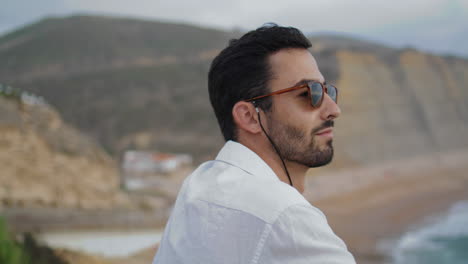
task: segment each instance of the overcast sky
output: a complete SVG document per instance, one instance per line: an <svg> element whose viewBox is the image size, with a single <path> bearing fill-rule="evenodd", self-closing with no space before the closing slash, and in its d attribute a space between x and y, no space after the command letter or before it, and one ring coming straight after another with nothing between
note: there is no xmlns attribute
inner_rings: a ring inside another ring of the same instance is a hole
<svg viewBox="0 0 468 264"><path fill-rule="evenodd" d="M290 0L286 1L258 0L239 0L235 1L205 0L192 1L184 0L132 0L43 0L37 1L15 0L0 0L0 35L23 25L51 15L62 16L77 13L88 13L127 16L131 17L179 22L186 22L199 25L227 29L237 28L252 29L266 22L274 22L297 27L305 32L320 32L324 31L341 32L362 36L395 45L411 45L421 49L442 52L446 51L454 53L468 54L468 0L340 0Z"/></svg>

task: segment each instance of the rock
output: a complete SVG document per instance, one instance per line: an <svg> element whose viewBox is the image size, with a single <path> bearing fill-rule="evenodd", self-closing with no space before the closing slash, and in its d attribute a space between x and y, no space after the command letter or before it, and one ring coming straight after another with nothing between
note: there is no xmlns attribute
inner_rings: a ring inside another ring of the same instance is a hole
<svg viewBox="0 0 468 264"><path fill-rule="evenodd" d="M119 207L128 207L130 202L127 196L121 192L117 164L97 145L91 140L63 122L57 112L47 105L30 105L0 97L0 165L2 169L0 173L0 206L7 207L39 207L100 209Z"/></svg>

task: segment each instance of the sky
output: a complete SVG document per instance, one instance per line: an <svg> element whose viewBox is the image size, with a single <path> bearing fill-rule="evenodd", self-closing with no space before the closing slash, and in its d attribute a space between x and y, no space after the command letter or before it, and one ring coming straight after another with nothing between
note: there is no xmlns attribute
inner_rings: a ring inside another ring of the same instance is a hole
<svg viewBox="0 0 468 264"><path fill-rule="evenodd" d="M205 0L192 1L184 0L132 0L45 0L37 1L15 0L0 0L0 34L4 34L26 24L31 23L48 16L65 16L73 14L99 14L188 23L203 26L224 29L253 29L267 22L296 27L307 33L320 32L330 32L357 36L399 47L409 46L430 52L458 54L468 57L468 0L310 0L290 0L286 1L256 0L239 0L235 1Z"/></svg>

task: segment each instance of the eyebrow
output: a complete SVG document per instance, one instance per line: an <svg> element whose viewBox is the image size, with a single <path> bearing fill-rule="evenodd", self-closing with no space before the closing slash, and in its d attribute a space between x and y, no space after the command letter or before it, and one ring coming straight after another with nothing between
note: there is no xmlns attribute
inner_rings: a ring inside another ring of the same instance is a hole
<svg viewBox="0 0 468 264"><path fill-rule="evenodd" d="M308 82L317 82L322 83L319 80L315 79L301 79L301 80L294 84L295 85L289 86L291 87L300 86L298 85L306 84ZM328 82L324 81L323 84L326 85L327 83Z"/></svg>
<svg viewBox="0 0 468 264"><path fill-rule="evenodd" d="M316 82L321 83L317 80L309 79L302 79L293 86L292 86L288 88L281 89L271 93L255 97L245 100L246 102L255 101L255 100L264 98L270 96L285 93L290 91L297 90L302 88L306 88L303 86L308 82ZM324 84L326 84L326 81L324 81Z"/></svg>

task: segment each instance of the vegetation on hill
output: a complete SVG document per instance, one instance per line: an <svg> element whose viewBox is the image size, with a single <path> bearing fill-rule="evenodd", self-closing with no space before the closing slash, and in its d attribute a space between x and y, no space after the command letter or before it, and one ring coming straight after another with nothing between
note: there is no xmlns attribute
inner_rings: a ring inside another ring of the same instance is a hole
<svg viewBox="0 0 468 264"><path fill-rule="evenodd" d="M28 233L24 234L21 242L14 239L12 237L8 230L6 221L0 216L0 263L9 264L68 264L55 254L53 250L38 244L31 234Z"/></svg>
<svg viewBox="0 0 468 264"><path fill-rule="evenodd" d="M21 244L13 240L8 232L5 220L0 216L0 263L17 264L25 264L29 262L29 256L27 256Z"/></svg>
<svg viewBox="0 0 468 264"><path fill-rule="evenodd" d="M209 102L206 82L207 62L123 68L78 75L66 79L54 80L38 80L25 85L29 90L42 95L54 104L58 109L62 109L64 119L69 120L77 127L81 128L95 138L111 153L118 153L125 149L132 148L138 148L157 149L170 152L188 152L199 156L212 154L214 149L222 143L221 135ZM138 143L138 136L147 132L151 134L145 144Z"/></svg>
<svg viewBox="0 0 468 264"><path fill-rule="evenodd" d="M48 18L6 35L0 38L0 60L2 64L0 71L0 80L35 79L45 77L55 77L110 68L123 67L127 65L143 65L169 63L175 60L195 61L201 59L207 53L222 46L232 34L221 31L180 24L175 24L109 17L83 16L78 15L66 18Z"/></svg>
<svg viewBox="0 0 468 264"><path fill-rule="evenodd" d="M17 100L20 100L22 91L18 89L16 89L10 86L6 85L0 84L0 96L4 97L5 98L9 98Z"/></svg>

